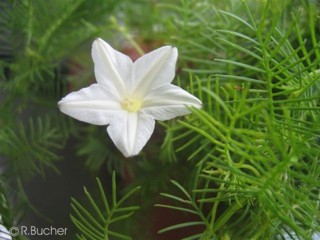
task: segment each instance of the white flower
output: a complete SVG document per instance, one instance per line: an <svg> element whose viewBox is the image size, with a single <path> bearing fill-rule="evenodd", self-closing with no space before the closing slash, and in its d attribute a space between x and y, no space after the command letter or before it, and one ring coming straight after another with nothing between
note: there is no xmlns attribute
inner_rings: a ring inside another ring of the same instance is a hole
<svg viewBox="0 0 320 240"><path fill-rule="evenodd" d="M97 83L91 85L76 92L72 92L61 100L58 104L62 112L81 121L97 125L108 125L107 131L113 142L122 153L126 157L137 155L149 139L153 132L155 125L155 120L167 120L172 118L190 113L189 107L201 108L201 104L200 100L175 85L170 84L175 75L175 66L178 54L177 49L170 46L165 46L155 50L141 57L134 62L127 56L115 50L107 43L101 39L96 39L93 44L92 49L92 56L94 63L94 69Z"/></svg>
<svg viewBox="0 0 320 240"><path fill-rule="evenodd" d="M1 224L0 225L0 239L3 240L11 240L12 238L9 231L8 231L6 227Z"/></svg>

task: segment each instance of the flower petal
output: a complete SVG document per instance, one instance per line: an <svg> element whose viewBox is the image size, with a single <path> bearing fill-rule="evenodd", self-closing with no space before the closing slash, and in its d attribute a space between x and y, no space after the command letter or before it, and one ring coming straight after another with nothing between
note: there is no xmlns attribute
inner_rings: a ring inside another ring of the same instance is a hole
<svg viewBox="0 0 320 240"><path fill-rule="evenodd" d="M127 56L119 52L112 48L109 44L102 40L103 39L98 38L93 42L92 51L92 56L94 63L94 69L97 82L102 85L115 92L118 92L121 97L127 94L127 89L130 89L131 85L132 73L133 64L131 59Z"/></svg>
<svg viewBox="0 0 320 240"><path fill-rule="evenodd" d="M107 131L112 140L116 146L123 154L126 157L137 155L145 145L151 136L153 132L155 124L155 120L151 116L139 114L135 112L128 112L124 111L116 117L118 120L112 123L108 126Z"/></svg>
<svg viewBox="0 0 320 240"><path fill-rule="evenodd" d="M117 112L121 110L121 106L120 102L114 94L109 90L104 87L98 84L94 84L90 86L82 89L76 92L72 92L65 97L58 103L60 110L64 113L78 120L89 123L97 125L106 125L110 123L114 117Z"/></svg>
<svg viewBox="0 0 320 240"><path fill-rule="evenodd" d="M192 95L179 87L171 84L167 84L153 90L144 98L143 103L143 108L140 110L146 114L152 115L156 120L168 120L178 116L185 115L190 113L189 107L201 108L201 101L197 98Z"/></svg>
<svg viewBox="0 0 320 240"><path fill-rule="evenodd" d="M167 83L170 83L173 79L175 75L175 65L177 60L178 52L176 48L169 46L164 46L142 56L138 60L133 63L133 78L135 82L135 86L133 88L134 92L140 94L139 98L145 96L147 92L160 86Z"/></svg>
<svg viewBox="0 0 320 240"><path fill-rule="evenodd" d="M12 238L9 231L7 229L4 225L0 224L0 239L3 240L12 240Z"/></svg>

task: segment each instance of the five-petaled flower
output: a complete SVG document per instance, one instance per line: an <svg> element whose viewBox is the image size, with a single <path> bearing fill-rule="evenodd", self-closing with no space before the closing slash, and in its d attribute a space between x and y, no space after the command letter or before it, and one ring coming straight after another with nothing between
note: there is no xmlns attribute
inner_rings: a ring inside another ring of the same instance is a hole
<svg viewBox="0 0 320 240"><path fill-rule="evenodd" d="M127 157L133 156L138 154L152 135L155 125L155 120L168 120L191 112L189 107L201 108L201 103L199 99L171 83L175 75L175 66L178 54L177 49L170 46L165 46L144 55L134 62L127 56L115 50L107 43L101 39L96 39L93 44L92 49L92 56L94 63L94 70L97 83L90 86L69 94L58 103L61 111L66 114L81 121L97 125L108 125L107 130L110 137L119 150Z"/></svg>

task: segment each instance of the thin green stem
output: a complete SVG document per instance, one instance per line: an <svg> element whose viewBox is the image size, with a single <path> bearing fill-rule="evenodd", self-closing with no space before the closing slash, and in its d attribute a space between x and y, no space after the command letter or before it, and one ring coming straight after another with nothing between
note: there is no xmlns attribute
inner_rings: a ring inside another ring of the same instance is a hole
<svg viewBox="0 0 320 240"><path fill-rule="evenodd" d="M130 34L125 26L121 26L117 20L114 16L111 16L110 19L111 23L113 24L115 29L119 31L132 46L137 52L140 56L144 55L145 53L141 47L139 45L134 39L131 34Z"/></svg>
<svg viewBox="0 0 320 240"><path fill-rule="evenodd" d="M320 54L318 46L319 44L316 37L314 19L314 9L316 6L311 3L310 2L309 11L309 25L311 37L312 43L314 48L316 48L315 54L316 54L318 60L320 60Z"/></svg>

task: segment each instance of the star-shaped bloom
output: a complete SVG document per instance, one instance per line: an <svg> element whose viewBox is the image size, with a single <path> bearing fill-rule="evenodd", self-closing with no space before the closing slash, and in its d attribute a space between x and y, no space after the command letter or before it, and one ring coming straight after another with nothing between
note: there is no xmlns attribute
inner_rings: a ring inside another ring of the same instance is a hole
<svg viewBox="0 0 320 240"><path fill-rule="evenodd" d="M177 86L171 84L175 74L175 66L178 54L177 49L170 46L164 46L142 56L134 62L127 56L115 50L107 43L101 39L96 39L93 44L92 49L92 56L94 63L94 70L97 83L90 86L69 94L58 103L61 111L70 116L81 121L97 125L108 125L107 131L114 144L123 154L126 157L137 155L145 145L151 136L155 126L155 120L168 120L172 118L190 113L190 107L201 108L201 104L200 100Z"/></svg>

